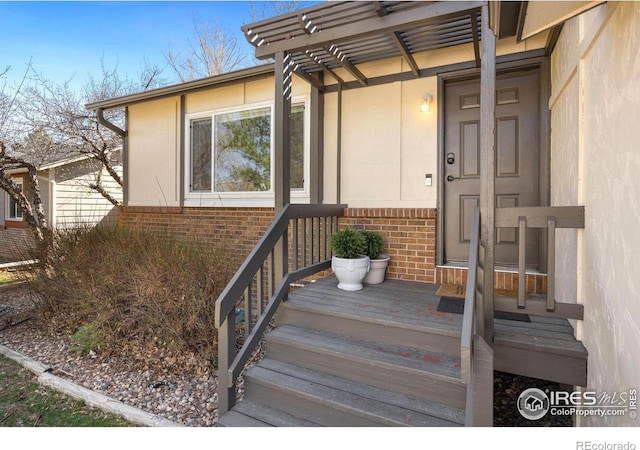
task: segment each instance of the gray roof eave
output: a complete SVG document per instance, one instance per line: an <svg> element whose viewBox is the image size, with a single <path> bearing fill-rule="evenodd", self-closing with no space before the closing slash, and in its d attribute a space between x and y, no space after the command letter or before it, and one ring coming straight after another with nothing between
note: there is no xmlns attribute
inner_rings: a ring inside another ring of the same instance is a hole
<svg viewBox="0 0 640 450"><path fill-rule="evenodd" d="M109 99L87 104L84 106L89 110L104 109L102 110L120 109L133 104L143 102L205 89L217 86L233 84L257 78L273 75L274 71L274 63L261 65L200 79L178 84L163 87L151 90Z"/></svg>

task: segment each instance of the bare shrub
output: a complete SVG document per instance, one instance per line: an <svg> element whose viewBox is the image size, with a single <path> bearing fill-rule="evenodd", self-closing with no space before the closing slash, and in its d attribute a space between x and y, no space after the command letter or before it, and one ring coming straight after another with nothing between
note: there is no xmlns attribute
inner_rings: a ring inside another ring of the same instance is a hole
<svg viewBox="0 0 640 450"><path fill-rule="evenodd" d="M186 241L171 235L159 236L148 231L127 229L114 226L93 227L59 231L54 252L54 274L41 273L34 285L37 296L39 317L46 322L71 334L91 328L92 334L87 341L97 348L82 347L84 351L110 350L131 343L145 344L160 342L176 350L192 352L210 364L216 360L217 335L214 325L214 302L233 274L236 261L223 249Z"/></svg>

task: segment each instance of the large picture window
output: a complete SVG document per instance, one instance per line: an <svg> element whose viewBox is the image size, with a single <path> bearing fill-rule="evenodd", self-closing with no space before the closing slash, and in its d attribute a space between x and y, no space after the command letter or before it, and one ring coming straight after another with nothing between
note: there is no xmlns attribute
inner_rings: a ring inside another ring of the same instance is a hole
<svg viewBox="0 0 640 450"><path fill-rule="evenodd" d="M188 191L192 198L207 198L206 193L221 199L226 194L231 194L236 198L243 193L256 197L272 195L272 118L273 110L272 105L262 105L253 107L213 113L209 115L190 118L189 151L189 187ZM305 102L293 102L291 110L291 191L305 192L306 152L307 144L305 110Z"/></svg>
<svg viewBox="0 0 640 450"><path fill-rule="evenodd" d="M215 158L214 167L215 181L214 188L215 192L246 192L269 191L271 186L271 107L262 108L215 115L215 143L214 150Z"/></svg>

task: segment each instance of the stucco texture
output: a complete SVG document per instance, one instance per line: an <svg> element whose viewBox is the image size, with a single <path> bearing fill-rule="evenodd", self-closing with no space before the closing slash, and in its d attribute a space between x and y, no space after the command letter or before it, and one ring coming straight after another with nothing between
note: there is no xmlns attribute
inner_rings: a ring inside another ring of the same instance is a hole
<svg viewBox="0 0 640 450"><path fill-rule="evenodd" d="M577 323L578 337L582 339L589 352L587 389L598 392L619 393L640 387L640 274L636 261L640 246L640 181L640 151L638 147L637 128L640 116L640 2L610 2L570 21L565 27L553 56L552 135L552 199L554 204L584 204L586 211L586 229L561 244L558 259L577 258L575 275L565 274L565 282L575 276L577 298L585 307L585 320ZM626 417L593 417L579 418L578 425L605 426L640 426L640 420ZM561 265L557 271L567 272L573 269ZM567 294L569 290L563 289L559 293Z"/></svg>

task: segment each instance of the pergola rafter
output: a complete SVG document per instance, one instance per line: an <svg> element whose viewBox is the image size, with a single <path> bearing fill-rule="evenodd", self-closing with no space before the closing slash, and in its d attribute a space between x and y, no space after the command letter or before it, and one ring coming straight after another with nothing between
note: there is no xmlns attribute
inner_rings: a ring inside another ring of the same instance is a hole
<svg viewBox="0 0 640 450"><path fill-rule="evenodd" d="M247 39L255 48L256 58L274 58L279 51L291 54L293 60L301 64L298 73L328 72L334 78L338 79L335 70L339 68L345 69L361 86L368 86L368 80L358 65L367 62L396 57L404 58L415 78L419 77L421 69L415 58L416 53L473 42L477 68L480 60L480 8L487 2L413 2L391 1L359 2L335 2L331 1L296 12L248 25L242 28Z"/></svg>

